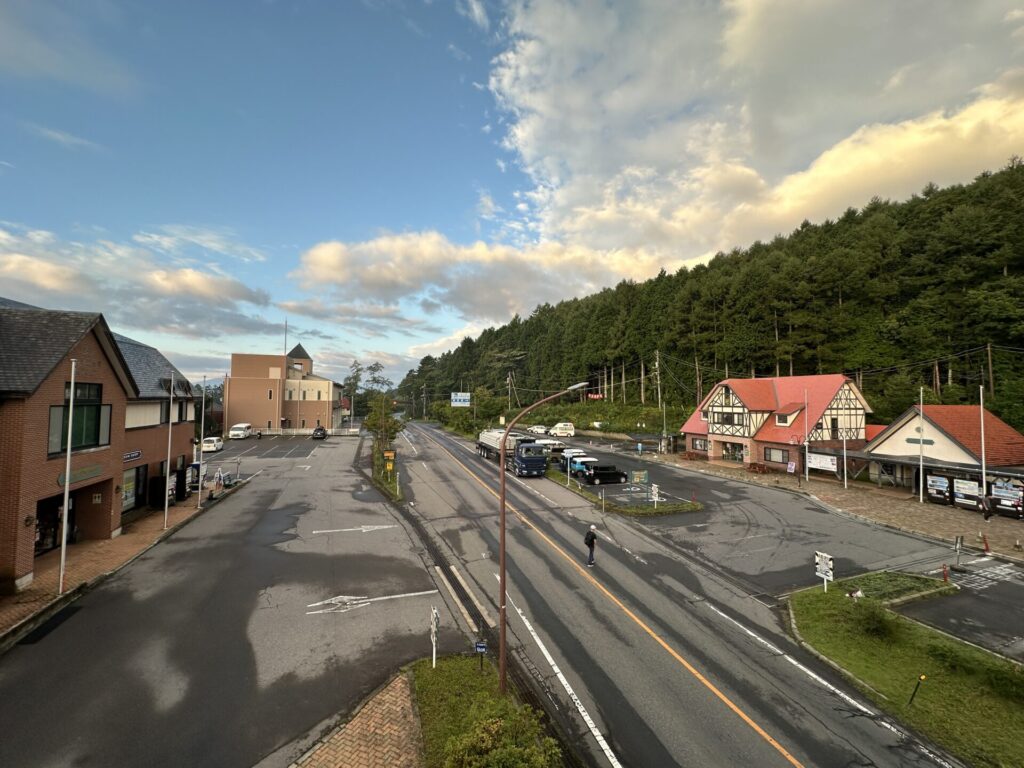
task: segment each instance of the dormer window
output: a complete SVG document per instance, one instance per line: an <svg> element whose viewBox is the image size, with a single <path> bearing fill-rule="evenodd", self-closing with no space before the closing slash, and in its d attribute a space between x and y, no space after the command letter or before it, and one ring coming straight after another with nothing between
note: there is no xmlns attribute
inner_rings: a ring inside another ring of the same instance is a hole
<svg viewBox="0 0 1024 768"><path fill-rule="evenodd" d="M723 404L729 406L733 405L732 398L732 394L731 390L728 386L724 386L722 390L722 398Z"/></svg>
<svg viewBox="0 0 1024 768"><path fill-rule="evenodd" d="M708 420L708 411L703 409L700 413L700 417L702 421L707 422Z"/></svg>
<svg viewBox="0 0 1024 768"><path fill-rule="evenodd" d="M791 416L788 414L776 414L776 425L781 426L789 426Z"/></svg>

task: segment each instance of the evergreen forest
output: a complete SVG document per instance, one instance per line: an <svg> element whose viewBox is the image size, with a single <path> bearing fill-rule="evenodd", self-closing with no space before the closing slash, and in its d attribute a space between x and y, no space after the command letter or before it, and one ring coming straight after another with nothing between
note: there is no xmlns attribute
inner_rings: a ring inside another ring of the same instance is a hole
<svg viewBox="0 0 1024 768"><path fill-rule="evenodd" d="M1014 156L1003 170L983 173L969 184L939 188L932 184L904 202L873 199L860 210L850 208L836 220L802 224L790 234L717 255L708 262L638 283L629 280L587 297L538 306L529 317L517 317L437 357L425 356L397 387L404 406L443 419L452 391L472 392L478 401L522 406L585 379L604 404L652 405L659 380L666 407L672 409L668 430L673 433L713 385L724 378L844 373L857 382L875 413L868 421L885 424L917 402L921 386L929 403L977 404L983 386L986 407L1023 432L1024 428L1024 164Z"/></svg>

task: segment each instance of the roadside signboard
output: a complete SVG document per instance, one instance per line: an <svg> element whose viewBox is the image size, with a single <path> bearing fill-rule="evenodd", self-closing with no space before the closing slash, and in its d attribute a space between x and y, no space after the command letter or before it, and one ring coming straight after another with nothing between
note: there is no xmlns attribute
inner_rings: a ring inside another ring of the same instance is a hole
<svg viewBox="0 0 1024 768"><path fill-rule="evenodd" d="M382 453L385 460L393 461L395 459L396 451L394 450L384 450Z"/></svg>
<svg viewBox="0 0 1024 768"><path fill-rule="evenodd" d="M824 588L827 593L827 582L834 580L834 564L833 557L823 552L815 551L815 570L818 577L823 579Z"/></svg>
<svg viewBox="0 0 1024 768"><path fill-rule="evenodd" d="M808 453L807 460L809 468L814 469L837 472L837 457L823 454Z"/></svg>
<svg viewBox="0 0 1024 768"><path fill-rule="evenodd" d="M787 473L794 474L796 470L796 461L789 461L787 465Z"/></svg>
<svg viewBox="0 0 1024 768"><path fill-rule="evenodd" d="M631 470L631 484L647 484L649 481L649 475L648 470Z"/></svg>
<svg viewBox="0 0 1024 768"><path fill-rule="evenodd" d="M470 407L471 403L471 393L465 392L451 392L451 407Z"/></svg>

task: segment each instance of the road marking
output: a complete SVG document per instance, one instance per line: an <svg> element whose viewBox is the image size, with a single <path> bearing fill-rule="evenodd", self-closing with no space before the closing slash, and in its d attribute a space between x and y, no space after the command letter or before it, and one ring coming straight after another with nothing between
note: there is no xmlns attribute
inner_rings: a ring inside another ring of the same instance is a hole
<svg viewBox="0 0 1024 768"><path fill-rule="evenodd" d="M409 438L405 430L403 430L400 434L406 441L412 449L414 453L414 455L418 455L418 450L413 442Z"/></svg>
<svg viewBox="0 0 1024 768"><path fill-rule="evenodd" d="M327 613L343 613L353 609L367 606L371 603L388 600L436 594L438 590L433 590L369 598L362 596L341 595L322 601L307 605L307 609L325 605L329 607L316 611L306 611L307 615Z"/></svg>
<svg viewBox="0 0 1024 768"><path fill-rule="evenodd" d="M472 633L476 633L481 629L475 626L461 601L456 594L440 566L434 565L435 569L442 582L445 586L462 615L467 625Z"/></svg>
<svg viewBox="0 0 1024 768"><path fill-rule="evenodd" d="M297 469L301 469L305 471L308 471L311 467L311 465L296 465L295 468Z"/></svg>
<svg viewBox="0 0 1024 768"><path fill-rule="evenodd" d="M506 505L521 521L535 532L583 578L588 581L616 606L708 690L789 762L795 768L804 768L801 763L728 697L620 600L590 574L584 566L577 562L577 558L571 556L506 500ZM494 497L498 498L498 493L493 490L443 446L438 443L439 447L449 455L472 478Z"/></svg>
<svg viewBox="0 0 1024 768"><path fill-rule="evenodd" d="M428 471L429 471L429 469L425 462L420 461L424 469Z"/></svg>
<svg viewBox="0 0 1024 768"><path fill-rule="evenodd" d="M621 765L602 734L577 695L522 610L517 606L506 590L506 598L521 619L559 681L563 687L611 765L615 768L621 768ZM494 574L496 579L500 582L500 574Z"/></svg>
<svg viewBox="0 0 1024 768"><path fill-rule="evenodd" d="M912 743L924 754L944 768L954 768L954 766L935 754L908 734L887 720L879 718L877 713L822 678L814 672L780 649L719 609L705 600L704 602L709 608L720 616L733 624L750 637L795 667L827 690L840 698L845 702L869 716L872 720L898 736L904 741Z"/></svg>
<svg viewBox="0 0 1024 768"><path fill-rule="evenodd" d="M312 531L313 534L320 534L346 532L359 532L363 533L386 529L394 528L398 525L363 525L359 527L342 529L316 530Z"/></svg>
<svg viewBox="0 0 1024 768"><path fill-rule="evenodd" d="M452 573L467 593L488 626L492 628L496 625L487 611L477 598L475 594L471 589L454 564L451 568Z"/></svg>

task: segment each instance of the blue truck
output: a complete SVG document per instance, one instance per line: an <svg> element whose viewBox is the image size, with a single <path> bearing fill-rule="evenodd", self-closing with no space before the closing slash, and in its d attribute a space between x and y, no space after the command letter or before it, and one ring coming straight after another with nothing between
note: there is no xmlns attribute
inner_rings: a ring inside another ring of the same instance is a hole
<svg viewBox="0 0 1024 768"><path fill-rule="evenodd" d="M517 476L524 477L536 476L541 477L545 475L548 461L547 451L545 447L537 443L535 438L519 433L509 433L505 445L506 455L505 464L506 470L512 472ZM497 461L500 456L500 445L504 430L493 429L481 431L476 444L477 452L481 457Z"/></svg>

